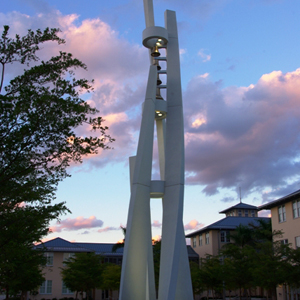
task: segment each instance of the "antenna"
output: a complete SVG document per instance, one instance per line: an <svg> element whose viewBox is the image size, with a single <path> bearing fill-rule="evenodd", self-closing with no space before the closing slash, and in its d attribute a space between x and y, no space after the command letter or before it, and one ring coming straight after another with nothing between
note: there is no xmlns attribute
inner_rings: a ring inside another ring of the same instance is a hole
<svg viewBox="0 0 300 300"><path fill-rule="evenodd" d="M240 203L242 203L241 192L241 187L239 187L240 197Z"/></svg>

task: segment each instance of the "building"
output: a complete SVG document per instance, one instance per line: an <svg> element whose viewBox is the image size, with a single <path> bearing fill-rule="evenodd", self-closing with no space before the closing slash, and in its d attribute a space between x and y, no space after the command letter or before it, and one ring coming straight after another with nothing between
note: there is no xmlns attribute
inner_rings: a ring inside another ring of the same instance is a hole
<svg viewBox="0 0 300 300"><path fill-rule="evenodd" d="M259 210L271 210L271 214L272 230L281 231L282 235L278 236L274 236L274 241L280 241L284 244L288 244L295 249L300 247L300 190L298 190L288 195L268 203L259 207ZM294 299L300 299L300 288L291 288L287 285L277 286L277 299L281 300Z"/></svg>
<svg viewBox="0 0 300 300"><path fill-rule="evenodd" d="M93 252L103 256L105 262L113 263L121 265L123 257L123 248L119 248L116 252L111 251L115 244L97 243L86 243L70 242L61 238L56 238L36 246L37 249L43 249L46 257L47 257L47 264L44 269L45 281L39 289L37 295L29 295L30 300L50 300L54 299L58 300L64 298L75 298L75 293L71 291L64 285L61 274L61 270L64 266L64 261L78 253L86 253ZM100 300L109 299L108 291L96 290L95 296L95 300ZM199 261L199 255L189 246L187 246L187 250L190 261ZM113 299L118 299L118 291L114 291Z"/></svg>
<svg viewBox="0 0 300 300"><path fill-rule="evenodd" d="M261 220L270 220L270 218L258 217L258 208L254 206L243 203L239 203L236 205L219 212L226 215L226 217L201 229L186 235L186 237L191 239L191 245L200 258L204 258L208 255L218 255L221 248L225 244L230 242L230 232L234 231L239 225L243 225L247 226L251 223L256 223L258 219Z"/></svg>
<svg viewBox="0 0 300 300"><path fill-rule="evenodd" d="M300 247L300 189L286 196L276 200L268 203L259 207L259 210L271 210L272 231L279 230L283 232L282 236L276 237L275 236L275 240L281 240L285 244L290 244L295 249Z"/></svg>
<svg viewBox="0 0 300 300"><path fill-rule="evenodd" d="M61 275L61 270L64 266L64 261L78 253L85 253L94 252L104 257L104 261L121 265L123 254L123 248L119 248L116 252L112 252L112 248L115 244L95 243L82 243L72 242L59 238L54 239L46 242L35 247L38 248L43 248L45 252L45 256L47 257L47 264L43 271L44 271L45 280L43 284L39 289L37 295L28 297L35 300L50 299L75 298L75 293L69 290L64 284ZM108 299L108 291L96 290L96 299ZM116 300L118 296L116 291L114 296Z"/></svg>

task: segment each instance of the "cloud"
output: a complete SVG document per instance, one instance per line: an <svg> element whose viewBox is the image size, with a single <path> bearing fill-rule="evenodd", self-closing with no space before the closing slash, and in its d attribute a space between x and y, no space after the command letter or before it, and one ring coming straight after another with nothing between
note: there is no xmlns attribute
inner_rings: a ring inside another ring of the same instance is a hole
<svg viewBox="0 0 300 300"><path fill-rule="evenodd" d="M153 227L161 228L162 224L157 220L154 220L152 224L152 228Z"/></svg>
<svg viewBox="0 0 300 300"><path fill-rule="evenodd" d="M194 219L195 220L191 220L188 224L184 225L184 228L186 231L191 230L196 230L201 228L205 226L204 225L203 223L199 223L198 221Z"/></svg>
<svg viewBox="0 0 300 300"><path fill-rule="evenodd" d="M102 227L103 225L103 221L98 219L94 216L88 217L90 218L85 218L81 216L78 217L73 219L69 218L62 220L55 225L50 227L50 231L52 232L71 231L75 231L80 230L86 228L93 228Z"/></svg>
<svg viewBox="0 0 300 300"><path fill-rule="evenodd" d="M198 54L202 59L203 62L206 62L211 60L211 54L208 54L204 53L204 49L200 49L198 53Z"/></svg>
<svg viewBox="0 0 300 300"><path fill-rule="evenodd" d="M300 69L286 73L276 71L262 75L257 83L246 87L233 86L222 89L222 81L212 82L208 73L196 76L190 81L184 95L186 158L186 183L203 185L207 196L216 194L222 189L231 189L235 194L240 186L244 192L245 197L251 193L260 193L266 201L298 189L300 160L298 155L300 143L300 89ZM141 106L145 93L149 60L148 51L140 45L132 44L101 19L87 19L80 23L78 15L62 15L59 11L45 7L39 8L40 13L32 16L15 12L6 14L0 13L0 19L3 24L9 24L13 33L25 34L28 28L60 27L62 31L61 35L68 42L59 48L55 45L44 44L41 58L52 57L59 49L72 53L87 64L88 72L78 70L78 75L95 79L95 92L85 98L100 110L99 114L103 116L110 128L109 132L116 140L111 151L99 151L99 154L89 157L90 167L100 167L112 162L127 161L127 157L136 151L141 115ZM200 8L207 17L220 8L227 1L201 1L201 5L192 0L190 5L185 5L187 10L195 5L195 15ZM7 68L8 76L14 76L24 68L13 67ZM205 61L209 61L212 56L201 49L198 54ZM87 128L81 128L77 133L85 135L90 134ZM181 5L181 1L171 1L175 6ZM54 226L55 230L63 230L62 226ZM228 195L223 201L229 201L232 195Z"/></svg>
<svg viewBox="0 0 300 300"><path fill-rule="evenodd" d="M263 211L259 211L258 214L259 217L266 217L271 218L271 214L270 210L261 210Z"/></svg>
<svg viewBox="0 0 300 300"><path fill-rule="evenodd" d="M98 233L99 231L99 233L111 231L120 230L120 228L118 227L110 227L108 226L102 229L97 230Z"/></svg>
<svg viewBox="0 0 300 300"><path fill-rule="evenodd" d="M227 203L227 202L231 202L236 201L236 198L234 197L228 196L223 198L222 197L221 201Z"/></svg>
<svg viewBox="0 0 300 300"><path fill-rule="evenodd" d="M180 49L179 52L181 56L185 54L187 51L186 49Z"/></svg>
<svg viewBox="0 0 300 300"><path fill-rule="evenodd" d="M299 162L300 134L300 68L292 72L284 73L276 71L263 75L257 83L248 87L230 87L222 89L221 82L212 82L207 78L196 77L191 80L183 98L187 99L185 108L186 156L187 183L205 185L204 192L208 195L214 195L224 188L236 190L241 187L245 195L255 192L263 193L267 186L279 195L278 188L283 190L298 187L300 166ZM269 198L265 195L265 202Z"/></svg>
<svg viewBox="0 0 300 300"><path fill-rule="evenodd" d="M59 27L61 31L60 36L66 40L66 44L58 46L54 43L47 43L43 45L43 49L39 54L41 58L45 60L57 54L59 50L69 52L75 57L81 60L87 65L88 71L77 69L76 77L83 77L94 80L94 92L88 95L82 95L85 99L100 111L99 115L106 120L103 125L109 126L109 133L116 141L113 146L115 151L99 151L98 155L90 156L91 167L101 167L112 161L123 161L135 151L141 115L141 107L145 94L147 76L149 65L148 51L141 45L133 44L122 37L106 23L100 19L87 19L81 22L77 14L63 15L58 11L53 9L39 9L39 13L33 16L22 14L17 12L6 14L0 14L0 21L11 26L12 37L15 33L26 34L28 28L34 29L48 27ZM15 76L23 71L24 66L14 65L8 66L6 80ZM82 136L91 135L90 129L86 126L77 129L76 133Z"/></svg>

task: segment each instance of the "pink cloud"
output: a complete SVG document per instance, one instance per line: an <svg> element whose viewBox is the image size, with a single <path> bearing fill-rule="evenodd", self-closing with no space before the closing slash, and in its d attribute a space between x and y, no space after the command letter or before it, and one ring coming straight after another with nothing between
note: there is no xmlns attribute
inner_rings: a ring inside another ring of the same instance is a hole
<svg viewBox="0 0 300 300"><path fill-rule="evenodd" d="M99 233L111 231L120 230L120 228L112 227L105 227L105 228L97 230L98 233L99 231Z"/></svg>
<svg viewBox="0 0 300 300"><path fill-rule="evenodd" d="M270 210L261 210L263 211L259 211L258 214L259 217L269 217L270 219L271 215Z"/></svg>
<svg viewBox="0 0 300 300"><path fill-rule="evenodd" d="M112 161L120 161L129 156L135 151L137 132L140 122L142 100L145 95L145 82L148 71L148 53L142 45L133 44L123 38L106 23L99 19L89 19L79 22L79 16L75 14L63 15L58 11L46 5L39 8L41 13L33 16L25 15L17 12L0 16L1 20L5 23L10 24L12 33L26 34L28 28L35 29L48 27L59 27L62 31L59 35L66 40L66 44L58 46L54 43L46 43L38 55L45 60L57 54L59 50L69 52L84 62L88 68L88 72L81 70L76 70L76 76L95 80L94 92L88 95L83 95L92 105L100 110L99 115L103 116L106 121L103 125L110 127L109 134L117 140L113 146L116 151L99 151L98 155L90 157L93 166L100 167ZM24 66L19 67L14 64L13 68L7 68L7 80L22 71ZM92 134L87 126L76 130L78 136L84 136Z"/></svg>
<svg viewBox="0 0 300 300"><path fill-rule="evenodd" d="M189 230L196 230L201 228L205 226L204 225L203 223L199 223L198 221L194 219L195 220L192 220L187 224L184 226L184 229L188 231Z"/></svg>
<svg viewBox="0 0 300 300"><path fill-rule="evenodd" d="M51 226L50 229L51 232L72 231L80 230L86 228L93 228L102 227L103 225L103 221L101 220L96 220L98 219L94 216L87 218L81 216L73 219L69 218L68 218L57 223L57 225Z"/></svg>
<svg viewBox="0 0 300 300"><path fill-rule="evenodd" d="M153 227L161 228L162 224L157 220L154 220L152 224L152 228Z"/></svg>

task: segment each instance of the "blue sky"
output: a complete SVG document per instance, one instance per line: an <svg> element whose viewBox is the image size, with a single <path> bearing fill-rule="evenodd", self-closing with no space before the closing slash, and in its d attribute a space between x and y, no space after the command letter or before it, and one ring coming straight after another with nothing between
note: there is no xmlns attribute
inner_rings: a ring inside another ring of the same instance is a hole
<svg viewBox="0 0 300 300"><path fill-rule="evenodd" d="M184 223L187 233L220 219L218 212L239 202L239 188L241 188L242 201L257 206L299 189L300 101L300 61L299 17L300 2L295 0L159 0L154 0L155 19L156 25L163 26L164 22L163 14L166 9L175 10L177 15L181 56L181 68L185 122L186 164L186 178ZM89 72L79 72L77 75L95 79L95 93L84 98L99 109L116 141L113 149L85 159L83 164L70 167L71 176L59 185L56 202L66 201L72 213L61 217L61 224L52 224L53 232L47 238L60 237L70 240L93 242L116 242L122 238L121 225L126 226L129 201L129 180L128 157L135 155L141 114L141 106L144 97L149 63L147 50L142 46L141 35L145 27L142 0L105 1L89 0L50 0L11 0L2 5L0 16L1 26L9 24L12 33L25 34L28 28L59 27L67 43L60 48L47 45L41 55L44 59L61 50L70 52L87 64ZM160 236L161 210L161 200L153 199L151 203L153 236ZM12 66L7 73L7 80L21 70ZM86 129L79 129L82 135L87 134Z"/></svg>

